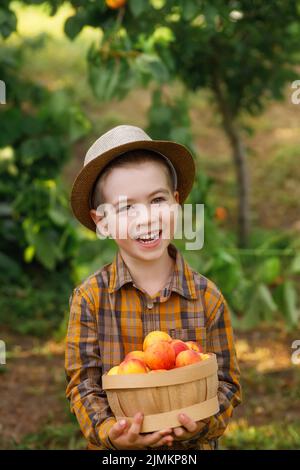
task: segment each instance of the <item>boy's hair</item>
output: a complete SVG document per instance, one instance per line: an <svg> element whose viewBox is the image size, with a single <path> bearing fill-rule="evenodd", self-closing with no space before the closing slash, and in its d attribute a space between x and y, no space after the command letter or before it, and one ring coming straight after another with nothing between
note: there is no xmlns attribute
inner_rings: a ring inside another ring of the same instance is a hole
<svg viewBox="0 0 300 470"><path fill-rule="evenodd" d="M98 206L105 203L102 189L103 183L105 179L108 175L114 168L130 166L131 165L136 165L137 163L154 162L161 164L164 168L167 178L168 184L172 192L175 191L174 184L173 176L170 168L164 159L164 158L154 151L145 149L138 149L136 150L132 150L120 155L113 160L101 171L94 184L92 190L91 199L92 209L96 210Z"/></svg>

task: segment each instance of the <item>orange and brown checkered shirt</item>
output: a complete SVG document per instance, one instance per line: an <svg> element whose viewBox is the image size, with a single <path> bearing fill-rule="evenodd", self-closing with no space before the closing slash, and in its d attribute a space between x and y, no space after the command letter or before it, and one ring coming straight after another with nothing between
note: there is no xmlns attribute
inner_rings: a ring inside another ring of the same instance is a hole
<svg viewBox="0 0 300 470"><path fill-rule="evenodd" d="M154 296L150 296L146 291L135 285L128 268L118 250L112 263L106 264L74 289L70 298L70 318L66 337L65 368L67 379L66 397L70 400L71 410L76 415L81 429L88 442L88 448L101 450L113 448L108 438L108 431L116 420L109 406L106 394L102 387L102 375L112 367L120 363L128 352L142 349L143 339L150 331L157 330L165 331L173 338L185 341L194 340L200 343L204 351L214 352L217 356L219 385L218 392L220 411L213 417L203 420L206 424L196 439L184 444L174 440L173 447L163 446L155 449L217 449L218 439L226 428L233 410L241 401L240 372L236 356L233 333L228 305L220 291L212 281L191 268L175 245L170 243L168 247L169 254L175 259L174 270L166 286Z"/></svg>

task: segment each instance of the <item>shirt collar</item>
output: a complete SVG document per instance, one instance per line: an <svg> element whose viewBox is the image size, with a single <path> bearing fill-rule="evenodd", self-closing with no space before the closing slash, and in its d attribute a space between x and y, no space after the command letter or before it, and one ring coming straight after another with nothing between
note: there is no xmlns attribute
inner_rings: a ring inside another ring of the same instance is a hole
<svg viewBox="0 0 300 470"><path fill-rule="evenodd" d="M188 299L196 299L197 295L194 280L193 272L181 253L174 244L170 243L167 248L169 253L175 260L175 265L170 286L173 291L177 292ZM110 267L110 278L108 292L111 293L115 292L125 284L130 282L134 283L133 279L127 266L121 255L120 251L118 250Z"/></svg>

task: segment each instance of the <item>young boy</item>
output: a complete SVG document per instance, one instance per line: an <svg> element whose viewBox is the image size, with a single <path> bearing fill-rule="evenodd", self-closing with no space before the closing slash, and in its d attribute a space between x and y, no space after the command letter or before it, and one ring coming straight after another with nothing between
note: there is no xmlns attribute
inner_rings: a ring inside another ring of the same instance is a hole
<svg viewBox="0 0 300 470"><path fill-rule="evenodd" d="M241 402L240 371L237 361L228 305L221 292L213 282L190 267L181 253L171 241L176 231L176 212L172 208L182 206L192 187L195 174L194 160L187 148L175 142L152 140L141 128L121 124L100 137L87 152L83 168L77 176L72 188L71 203L74 214L83 225L102 236L111 236L116 242L118 249L113 261L103 266L74 289L70 299L70 316L66 342L65 368L68 382L66 393L90 449L218 449L218 437L224 433L234 408ZM213 352L217 355L219 384L218 395L220 410L215 416L196 422L192 416L178 415L180 426L146 434L140 433L143 416L137 412L131 424L125 419L117 421L110 408L101 380L103 374L122 361L127 353L133 350L141 350L145 336L153 330L165 331L174 339L199 341L204 351Z"/></svg>

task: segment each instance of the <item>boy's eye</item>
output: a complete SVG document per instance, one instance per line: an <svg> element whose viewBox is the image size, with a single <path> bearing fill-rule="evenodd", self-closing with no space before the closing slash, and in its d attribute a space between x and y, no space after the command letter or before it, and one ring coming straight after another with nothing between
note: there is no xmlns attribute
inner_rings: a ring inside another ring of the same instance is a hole
<svg viewBox="0 0 300 470"><path fill-rule="evenodd" d="M120 207L118 210L118 212L123 212L127 210L132 206L130 205L125 205L127 206Z"/></svg>
<svg viewBox="0 0 300 470"><path fill-rule="evenodd" d="M152 202L156 201L156 203L160 202L165 200L165 198L161 197L156 197L158 198L154 198Z"/></svg>
<svg viewBox="0 0 300 470"><path fill-rule="evenodd" d="M127 211L131 208L135 208L134 207L132 204L128 204L130 205L123 206L119 208L118 207L118 212L123 212ZM154 203L158 203L166 200L164 199L166 198L161 197L157 197L152 200L152 204L154 201Z"/></svg>

